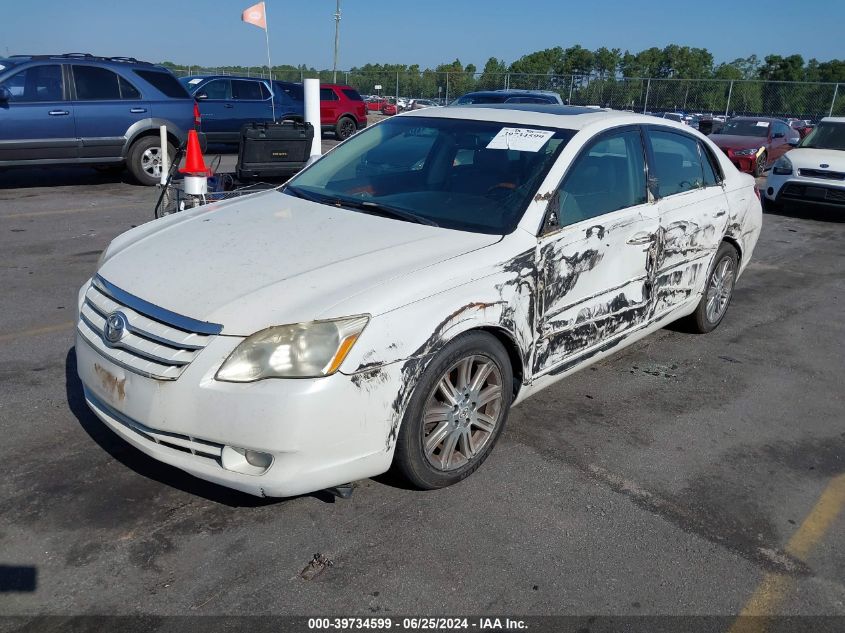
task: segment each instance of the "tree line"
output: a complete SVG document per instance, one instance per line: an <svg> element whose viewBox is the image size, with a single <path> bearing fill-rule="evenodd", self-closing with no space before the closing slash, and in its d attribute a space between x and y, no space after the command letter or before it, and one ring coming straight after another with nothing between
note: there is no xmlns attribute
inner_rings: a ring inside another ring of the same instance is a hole
<svg viewBox="0 0 845 633"><path fill-rule="evenodd" d="M424 68L419 65L369 63L338 72L337 80L351 84L364 93L398 94L412 97L451 98L476 89L519 88L554 90L560 93L566 102L658 111L672 109L717 111L726 110L743 113L817 116L828 112L834 97L835 86L781 85L773 82L845 83L845 60L820 61L814 58L806 61L801 55L755 55L717 64L708 49L671 44L663 48L653 47L638 52L604 47L590 50L581 46L555 47L529 53L510 63L491 56L481 69L471 63L465 65L459 60ZM304 77L319 77L324 83L334 80L333 71L301 65L273 65L273 77L298 81ZM268 74L268 67L225 66L215 70L229 74ZM836 101L836 112L845 112L845 97ZM171 69L184 72L190 67L164 62ZM757 80L731 86L730 81ZM657 80L648 83L638 78ZM721 80L708 83L697 80Z"/></svg>

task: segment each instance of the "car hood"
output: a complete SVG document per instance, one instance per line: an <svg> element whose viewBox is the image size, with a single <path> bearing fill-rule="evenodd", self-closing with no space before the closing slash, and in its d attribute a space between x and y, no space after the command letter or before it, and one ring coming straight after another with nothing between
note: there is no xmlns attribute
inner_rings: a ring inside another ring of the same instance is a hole
<svg viewBox="0 0 845 633"><path fill-rule="evenodd" d="M741 149L758 148L767 145L768 141L765 137L754 137L734 135L729 135L713 134L708 137L721 149Z"/></svg>
<svg viewBox="0 0 845 633"><path fill-rule="evenodd" d="M812 148L799 148L790 151L787 155L794 168L821 169L828 169L832 171L845 172L845 151L839 150L818 149ZM823 165L827 165L827 167L820 167Z"/></svg>
<svg viewBox="0 0 845 633"><path fill-rule="evenodd" d="M118 237L112 244L98 273L107 281L148 302L189 317L223 325L223 334L246 336L268 326L348 315L334 314L331 307L361 292L404 278L427 267L498 242L502 236L457 231L375 216L306 201L273 190L184 212L141 226ZM380 297L377 307L382 311L391 308L390 297Z"/></svg>

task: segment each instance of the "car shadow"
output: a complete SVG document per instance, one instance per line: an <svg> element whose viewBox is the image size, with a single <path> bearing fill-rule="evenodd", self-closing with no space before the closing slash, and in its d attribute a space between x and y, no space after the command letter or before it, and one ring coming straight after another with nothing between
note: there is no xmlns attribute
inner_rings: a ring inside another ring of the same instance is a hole
<svg viewBox="0 0 845 633"><path fill-rule="evenodd" d="M24 189L40 187L75 186L96 186L121 183L135 184L125 169L116 167L103 169L96 169L92 167L78 166L60 167L47 166L43 167L21 167L5 168L0 171L0 189Z"/></svg>
<svg viewBox="0 0 845 633"><path fill-rule="evenodd" d="M85 401L82 383L77 374L75 348L71 348L67 353L65 367L66 396L69 408L82 428L95 443L117 461L143 477L219 504L231 507L259 507L277 504L297 498L261 498L202 480L176 468L153 459L125 441L110 429L90 410ZM333 503L336 496L327 491L319 491L306 495L327 503Z"/></svg>
<svg viewBox="0 0 845 633"><path fill-rule="evenodd" d="M789 202L776 207L776 206L769 203L764 205L763 210L766 215L770 215L798 219L811 220L824 222L841 223L845 220L845 207L839 208L831 208L815 205Z"/></svg>

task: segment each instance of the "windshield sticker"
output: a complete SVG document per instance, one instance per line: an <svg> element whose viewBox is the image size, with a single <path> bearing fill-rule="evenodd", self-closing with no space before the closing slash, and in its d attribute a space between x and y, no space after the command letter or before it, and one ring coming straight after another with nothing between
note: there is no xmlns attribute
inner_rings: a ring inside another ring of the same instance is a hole
<svg viewBox="0 0 845 633"><path fill-rule="evenodd" d="M538 152L549 139L554 135L554 131L520 128L510 128L506 127L501 129L485 148L490 149L505 149L532 152Z"/></svg>
<svg viewBox="0 0 845 633"><path fill-rule="evenodd" d="M194 78L196 79L192 79L187 82L191 85L193 85L199 83L204 79L201 78Z"/></svg>
<svg viewBox="0 0 845 633"><path fill-rule="evenodd" d="M761 127L768 128L770 124L769 122L762 121L758 121L756 124L757 127Z"/></svg>

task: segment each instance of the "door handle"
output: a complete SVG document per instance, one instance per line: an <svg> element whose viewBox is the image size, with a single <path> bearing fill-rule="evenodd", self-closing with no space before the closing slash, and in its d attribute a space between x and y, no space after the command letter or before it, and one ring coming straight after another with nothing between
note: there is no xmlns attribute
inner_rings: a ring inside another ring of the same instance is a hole
<svg viewBox="0 0 845 633"><path fill-rule="evenodd" d="M720 209L720 210L716 212L715 217L721 217L725 215L726 214L726 210L724 209Z"/></svg>
<svg viewBox="0 0 845 633"><path fill-rule="evenodd" d="M224 108L228 108L229 109L233 108L233 105L229 103L225 103L227 104L224 104Z"/></svg>
<svg viewBox="0 0 845 633"><path fill-rule="evenodd" d="M628 239L626 243L630 245L643 245L653 243L656 237L655 233L641 232L634 235Z"/></svg>
<svg viewBox="0 0 845 633"><path fill-rule="evenodd" d="M130 113L143 113L148 112L146 108L135 107L130 109Z"/></svg>
<svg viewBox="0 0 845 633"><path fill-rule="evenodd" d="M62 116L69 115L69 111L63 110L52 110L47 113L51 116Z"/></svg>

